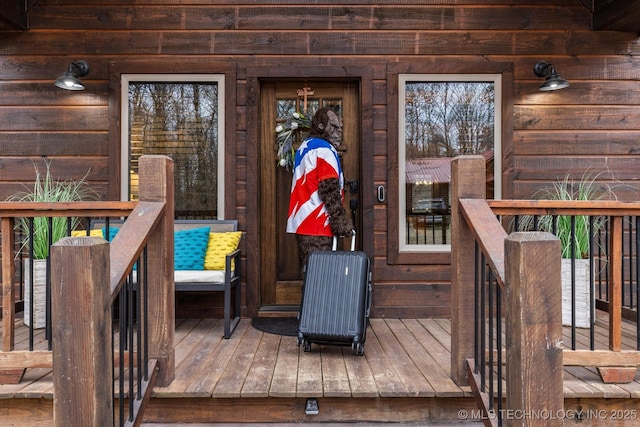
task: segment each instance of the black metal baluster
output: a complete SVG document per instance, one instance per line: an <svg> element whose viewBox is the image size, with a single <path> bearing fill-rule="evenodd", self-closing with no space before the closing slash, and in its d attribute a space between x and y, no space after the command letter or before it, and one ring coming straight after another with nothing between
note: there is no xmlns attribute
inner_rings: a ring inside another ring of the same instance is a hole
<svg viewBox="0 0 640 427"><path fill-rule="evenodd" d="M32 217L28 219L29 231L28 229L29 237L29 268L30 286L28 291L29 293L29 306L30 310L29 317L29 322L30 326L29 331L29 350L34 351L34 322L35 318L34 313L35 306L34 299L34 286L35 288L34 279L34 250L33 246L34 240L34 218Z"/></svg>
<svg viewBox="0 0 640 427"><path fill-rule="evenodd" d="M133 421L134 413L135 392L134 388L135 386L134 375L134 354L135 350L134 345L134 331L133 327L134 321L134 314L133 310L134 306L133 293L133 282L129 281L125 284L127 304L127 319L128 341L129 377L129 389L128 393L129 411L129 421Z"/></svg>
<svg viewBox="0 0 640 427"><path fill-rule="evenodd" d="M489 376L489 409L494 409L494 372L493 368L494 364L494 345L493 347L494 339L493 333L494 327L494 315L493 311L494 307L493 290L493 284L491 279L492 273L489 268L486 286L488 290L488 313L487 317L488 321L488 342L489 362L488 366Z"/></svg>
<svg viewBox="0 0 640 427"><path fill-rule="evenodd" d="M595 295L594 288L595 290L594 277L594 258L595 252L594 237L595 221L593 216L589 216L589 238L588 242L589 250L589 296L588 300L589 308L590 349L595 350Z"/></svg>
<svg viewBox="0 0 640 427"><path fill-rule="evenodd" d="M123 294L123 291L121 290L118 297L119 307L118 319L119 327L119 376L118 374L119 382L119 423L120 427L124 425L125 417L124 402L125 390L124 392L125 349L127 344L126 337L126 299Z"/></svg>
<svg viewBox="0 0 640 427"><path fill-rule="evenodd" d="M640 235L639 231L640 227L640 217L636 216L635 219L635 230L636 264L635 284L636 308L636 350L640 350Z"/></svg>
<svg viewBox="0 0 640 427"><path fill-rule="evenodd" d="M46 264L45 299L45 335L48 342L48 350L52 351L52 341L51 312L51 264L50 255L51 247L53 244L53 218L48 216L47 221L48 234Z"/></svg>
<svg viewBox="0 0 640 427"><path fill-rule="evenodd" d="M148 365L149 355L148 348L149 350L148 318L148 275L147 271L148 259L148 253L147 246L145 246L143 254L144 260L144 268L143 270L144 278L142 282L144 284L139 286L144 286L143 300L144 310L144 361L145 361L144 365L145 379L149 379Z"/></svg>
<svg viewBox="0 0 640 427"><path fill-rule="evenodd" d="M142 334L144 330L141 327L143 313L142 312L142 301L141 291L142 287L140 281L140 273L141 269L145 269L147 267L141 265L140 258L138 258L137 265L137 271L138 275L137 286L134 286L135 293L136 315L136 335L137 365L137 399L141 399L142 385L142 373L145 369L142 363Z"/></svg>
<svg viewBox="0 0 640 427"><path fill-rule="evenodd" d="M480 367L480 355L482 350L480 344L480 325L481 321L480 314L480 288L482 284L479 268L479 246L477 240L474 243L475 252L474 261L474 339L474 373L478 375Z"/></svg>
<svg viewBox="0 0 640 427"><path fill-rule="evenodd" d="M496 335L497 342L496 344L498 361L497 362L497 401L499 418L498 419L498 425L501 426L503 422L502 415L502 402L503 398L502 387L503 387L502 370L502 318L501 287L496 283L496 326L497 330Z"/></svg>
<svg viewBox="0 0 640 427"><path fill-rule="evenodd" d="M571 266L571 347L574 351L576 348L576 303L575 299L576 285L575 259L576 253L576 218L573 214L570 218L570 234L571 242L570 246Z"/></svg>
<svg viewBox="0 0 640 427"><path fill-rule="evenodd" d="M481 253L481 260L480 267L481 273L480 278L481 282L480 303L480 322L481 332L480 336L481 342L480 344L481 348L480 360L481 366L481 391L486 392L486 357L485 353L486 347L486 311L485 307L486 301L486 292L485 269L485 261L484 254Z"/></svg>
<svg viewBox="0 0 640 427"><path fill-rule="evenodd" d="M111 320L111 333L112 337L111 346L111 353L112 355L116 354L115 352L116 330L113 317L109 320ZM111 372L112 390L115 390L116 384L115 366L112 366ZM116 418L114 415L114 420L113 424L115 425L117 416ZM113 303L111 307L111 311L113 314Z"/></svg>

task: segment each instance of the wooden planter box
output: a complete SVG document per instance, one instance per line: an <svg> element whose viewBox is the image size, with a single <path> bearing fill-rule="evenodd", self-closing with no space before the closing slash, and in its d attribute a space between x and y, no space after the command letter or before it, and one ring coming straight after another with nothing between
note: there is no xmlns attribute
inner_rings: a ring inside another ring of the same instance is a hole
<svg viewBox="0 0 640 427"><path fill-rule="evenodd" d="M590 305L592 289L590 287L589 259L575 259L575 326L579 328L590 328L590 323L591 309ZM562 279L562 321L564 326L571 326L572 322L571 265L571 259L562 259L561 269Z"/></svg>
<svg viewBox="0 0 640 427"><path fill-rule="evenodd" d="M38 259L34 261L33 271L34 279L34 314L33 329L45 328L46 324L46 260ZM24 262L24 282L25 286L24 293L24 318L23 320L25 325L31 327L31 287L30 266L31 260L27 258Z"/></svg>

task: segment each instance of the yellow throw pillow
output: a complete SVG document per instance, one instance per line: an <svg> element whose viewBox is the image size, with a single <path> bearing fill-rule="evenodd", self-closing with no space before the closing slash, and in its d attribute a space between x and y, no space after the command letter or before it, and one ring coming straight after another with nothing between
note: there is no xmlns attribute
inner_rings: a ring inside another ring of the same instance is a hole
<svg viewBox="0 0 640 427"><path fill-rule="evenodd" d="M70 233L72 237L85 237L87 236L86 231L87 230L74 230ZM103 234L101 229L92 229L90 232L90 236L93 237L103 237Z"/></svg>
<svg viewBox="0 0 640 427"><path fill-rule="evenodd" d="M241 230L236 232L213 232L209 234L209 239L205 256L204 265L204 270L225 270L225 259L226 255L236 250L241 239L242 234ZM233 264L231 269L234 269Z"/></svg>

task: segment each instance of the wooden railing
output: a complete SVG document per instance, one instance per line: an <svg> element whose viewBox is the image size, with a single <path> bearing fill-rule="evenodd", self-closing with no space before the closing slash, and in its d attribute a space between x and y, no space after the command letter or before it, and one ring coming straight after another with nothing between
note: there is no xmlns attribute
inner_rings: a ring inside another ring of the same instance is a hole
<svg viewBox="0 0 640 427"><path fill-rule="evenodd" d="M623 217L640 217L640 204L614 201L589 201L577 202L517 200L487 201L484 189L476 183L485 181L485 160L479 156L463 156L455 159L452 165L452 378L459 384L470 384L484 413L485 425L501 425L503 414L559 413L564 409L562 370L564 365L607 367L618 367L620 371L634 374L640 362L640 352L621 350L623 259L637 257L637 253L625 253ZM607 218L607 249L605 254L608 289L607 301L609 332L608 350L563 348L560 241L550 232L507 232L510 222L504 220L522 215L598 216ZM562 417L550 417L545 425L563 425ZM523 425L532 420L521 418L508 420L510 425ZM506 396L502 394L503 387L502 364L508 374L504 376ZM637 271L633 280L638 284Z"/></svg>
<svg viewBox="0 0 640 427"><path fill-rule="evenodd" d="M140 416L154 384L169 385L175 376L174 336L175 330L173 264L173 162L165 156L142 156L139 163L140 183L140 202L12 203L0 203L0 214L2 245L3 345L0 360L6 378L8 367L16 373L18 381L26 369L39 367L53 368L54 388L54 426L118 425L139 425ZM15 218L40 217L127 218L113 241L83 237L66 237L51 246L50 262L52 351L15 350L14 336L16 289L14 281L15 255L16 250L14 231ZM134 285L128 280L135 264L139 280ZM109 333L114 322L121 326L119 332ZM113 336L120 336L120 345L114 345ZM136 303L132 298L134 287L137 294ZM119 390L114 390L114 382L119 382ZM114 409L114 401L118 402L120 410ZM104 381L112 377L116 381Z"/></svg>

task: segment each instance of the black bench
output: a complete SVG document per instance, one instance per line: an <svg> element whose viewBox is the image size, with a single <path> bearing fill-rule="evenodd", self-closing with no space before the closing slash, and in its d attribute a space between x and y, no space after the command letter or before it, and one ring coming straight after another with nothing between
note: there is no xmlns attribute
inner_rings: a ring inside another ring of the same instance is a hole
<svg viewBox="0 0 640 427"><path fill-rule="evenodd" d="M241 288L240 284L241 272L240 249L238 248L225 256L225 265L224 270L174 270L175 291L204 292L223 292L224 306L223 310L224 322L224 338L228 340L240 321L241 303ZM174 231L187 230L205 227L209 227L211 233L236 232L238 228L237 220L174 220ZM105 220L93 221L90 229L102 229L107 224ZM121 220L110 219L108 223L109 228L119 228L122 224ZM233 317L231 303L232 296L234 300Z"/></svg>

